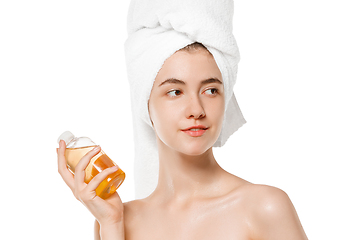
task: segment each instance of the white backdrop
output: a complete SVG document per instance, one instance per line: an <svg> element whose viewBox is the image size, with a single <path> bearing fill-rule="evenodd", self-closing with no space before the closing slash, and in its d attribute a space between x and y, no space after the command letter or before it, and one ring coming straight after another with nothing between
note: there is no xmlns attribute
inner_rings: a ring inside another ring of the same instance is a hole
<svg viewBox="0 0 360 240"><path fill-rule="evenodd" d="M241 59L235 92L244 115L248 123L232 136L224 147L215 151L219 163L227 170L251 182L276 186L287 192L294 204L309 239L360 239L359 230L359 168L355 165L360 159L360 113L359 109L360 51L360 19L358 2L354 0L333 1L317 0L291 1L245 1L235 0L235 18L234 28L241 54ZM0 127L1 165L1 235L11 239L92 239L94 218L81 203L76 201L58 173L56 157L57 136L68 129L78 136L88 136L103 147L104 151L126 172L127 178L118 191L124 201L131 201L134 195L133 174L133 146L129 91L124 60L123 44L126 38L126 17L129 1L64 0L60 1L36 0L0 1L0 87L1 121Z"/></svg>

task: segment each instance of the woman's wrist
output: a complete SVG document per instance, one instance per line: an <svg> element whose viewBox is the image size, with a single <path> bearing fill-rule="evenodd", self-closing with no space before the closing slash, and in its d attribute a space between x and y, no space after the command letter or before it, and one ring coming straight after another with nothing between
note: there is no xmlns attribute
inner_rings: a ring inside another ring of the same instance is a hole
<svg viewBox="0 0 360 240"><path fill-rule="evenodd" d="M123 240L125 239L124 222L122 221L123 222L113 223L100 224L100 232L101 240Z"/></svg>

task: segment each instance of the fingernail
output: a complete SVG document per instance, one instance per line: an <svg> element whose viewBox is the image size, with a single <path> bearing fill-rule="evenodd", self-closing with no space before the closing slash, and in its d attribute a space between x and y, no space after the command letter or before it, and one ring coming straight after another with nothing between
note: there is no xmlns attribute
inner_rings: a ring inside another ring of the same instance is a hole
<svg viewBox="0 0 360 240"><path fill-rule="evenodd" d="M112 170L117 170L118 168L118 166L116 165L110 168Z"/></svg>
<svg viewBox="0 0 360 240"><path fill-rule="evenodd" d="M97 151L101 148L98 146L94 148L93 151Z"/></svg>

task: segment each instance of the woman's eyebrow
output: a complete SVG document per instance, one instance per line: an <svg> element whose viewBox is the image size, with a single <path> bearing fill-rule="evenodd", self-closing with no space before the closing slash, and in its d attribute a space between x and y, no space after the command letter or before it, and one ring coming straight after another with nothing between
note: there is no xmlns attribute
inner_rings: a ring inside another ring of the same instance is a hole
<svg viewBox="0 0 360 240"><path fill-rule="evenodd" d="M185 85L185 82L174 78L169 78L171 79L168 79L164 81L160 84L159 83L159 87L167 83L169 84L173 83L176 84L180 84Z"/></svg>
<svg viewBox="0 0 360 240"><path fill-rule="evenodd" d="M184 85L187 84L183 81L178 79L173 78L169 78L171 79L168 79L164 81L160 84L159 83L159 87L163 85L168 83L169 84L173 83L174 84L180 84ZM203 84L214 83L222 84L222 83L219 79L215 78L211 78L201 81L202 86Z"/></svg>
<svg viewBox="0 0 360 240"><path fill-rule="evenodd" d="M215 83L222 84L222 83L219 79L215 78L210 78L205 80L204 80L200 83L202 84Z"/></svg>

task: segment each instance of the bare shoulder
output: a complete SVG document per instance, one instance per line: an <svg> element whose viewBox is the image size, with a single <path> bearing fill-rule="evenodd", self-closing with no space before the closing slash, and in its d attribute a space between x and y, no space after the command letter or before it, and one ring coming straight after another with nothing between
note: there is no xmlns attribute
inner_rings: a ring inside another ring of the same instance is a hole
<svg viewBox="0 0 360 240"><path fill-rule="evenodd" d="M126 220L135 220L136 218L141 212L144 206L144 201L140 199L141 200L135 200L127 202L124 203L124 215Z"/></svg>
<svg viewBox="0 0 360 240"><path fill-rule="evenodd" d="M280 215L284 217L285 215L294 213L293 211L294 209L291 201L287 194L282 190L278 188L266 185L252 184L248 184L241 189L244 200L246 207L250 210L252 215L259 220L266 220L267 218L272 219Z"/></svg>
<svg viewBox="0 0 360 240"><path fill-rule="evenodd" d="M301 224L296 211L288 195L282 190L272 186L252 184L248 184L242 188L243 194L245 197L245 204L248 210L248 218L254 235L254 239L263 239L266 235L268 239L297 239L302 240L307 238Z"/></svg>
<svg viewBox="0 0 360 240"><path fill-rule="evenodd" d="M285 201L285 202L290 200L286 193L282 190L278 188L266 185L256 184L247 181L234 175L229 174L229 179L232 181L227 181L227 185L231 186L232 191L230 193L240 194L242 198L246 198L252 202L257 201L270 201L272 200L276 202L281 201Z"/></svg>
<svg viewBox="0 0 360 240"><path fill-rule="evenodd" d="M237 198L241 199L241 204L248 209L251 209L252 214L257 214L259 211L262 215L265 211L269 214L282 211L288 212L287 210L294 208L288 195L282 190L278 188L272 186L256 184L251 183L246 181L242 179L238 179L238 184L232 192Z"/></svg>
<svg viewBox="0 0 360 240"><path fill-rule="evenodd" d="M142 202L142 200L133 200L131 201L122 203L124 204L124 209L129 209L127 210L135 209L141 206Z"/></svg>
<svg viewBox="0 0 360 240"><path fill-rule="evenodd" d="M136 199L138 200L134 200L127 202L124 203L124 212L125 228L126 232L129 232L136 231L137 226L143 221L144 213L146 213L149 209L149 205L146 199Z"/></svg>
<svg viewBox="0 0 360 240"><path fill-rule="evenodd" d="M249 184L244 187L243 191L247 192L246 193L247 199L251 201L254 204L256 204L256 209L263 208L265 208L261 210L271 211L278 210L281 210L277 208L282 208L286 206L292 205L291 201L288 195L282 190L278 188L272 186L255 184Z"/></svg>

